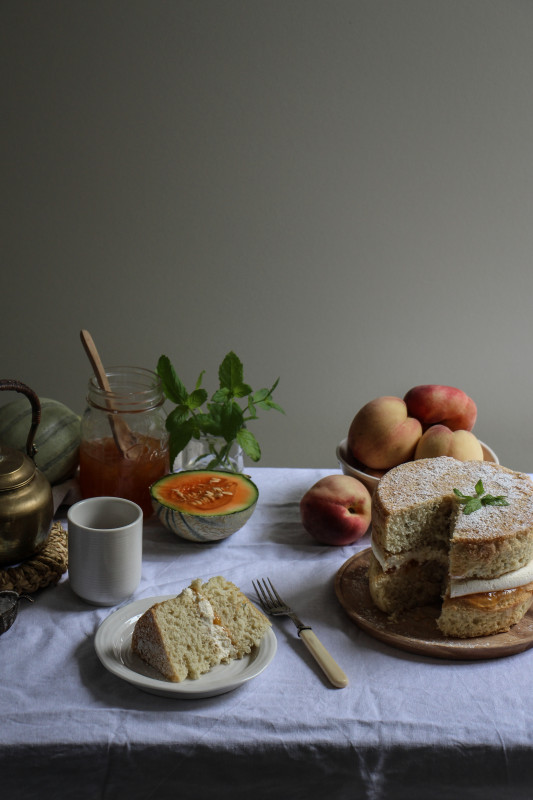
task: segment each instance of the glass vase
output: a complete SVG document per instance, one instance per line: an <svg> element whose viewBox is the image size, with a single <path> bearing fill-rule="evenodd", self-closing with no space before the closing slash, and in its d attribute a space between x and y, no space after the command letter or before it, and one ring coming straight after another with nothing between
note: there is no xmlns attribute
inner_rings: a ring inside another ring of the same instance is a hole
<svg viewBox="0 0 533 800"><path fill-rule="evenodd" d="M201 469L212 469L236 472L242 472L244 464L242 448L234 441L228 451L227 443L222 437L204 435L197 439L191 439L189 443L177 456L174 462L173 468L175 472L184 470Z"/></svg>

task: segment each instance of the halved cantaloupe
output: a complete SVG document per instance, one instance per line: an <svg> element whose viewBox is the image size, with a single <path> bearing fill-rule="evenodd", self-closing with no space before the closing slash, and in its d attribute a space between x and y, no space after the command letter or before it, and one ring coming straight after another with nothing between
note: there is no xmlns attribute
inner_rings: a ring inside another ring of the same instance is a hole
<svg viewBox="0 0 533 800"><path fill-rule="evenodd" d="M150 488L154 510L161 522L170 530L183 538L197 542L217 541L226 538L237 531L248 521L255 508L259 493L257 486L246 476L239 473L213 470L188 470L166 475L154 483Z"/></svg>

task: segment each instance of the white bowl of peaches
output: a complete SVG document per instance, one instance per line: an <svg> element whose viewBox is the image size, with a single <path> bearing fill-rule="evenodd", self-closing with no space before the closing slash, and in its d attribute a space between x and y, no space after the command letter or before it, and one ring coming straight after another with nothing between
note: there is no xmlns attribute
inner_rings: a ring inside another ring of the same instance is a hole
<svg viewBox="0 0 533 800"><path fill-rule="evenodd" d="M337 457L343 473L361 481L372 494L383 474L391 468L407 461L442 456L450 456L462 461L481 460L499 463L497 455L472 432L477 416L477 408L473 400L462 390L452 387L440 385L420 385L409 390L403 399L395 396L384 396L376 398L361 408L353 419L347 437L337 446Z"/></svg>

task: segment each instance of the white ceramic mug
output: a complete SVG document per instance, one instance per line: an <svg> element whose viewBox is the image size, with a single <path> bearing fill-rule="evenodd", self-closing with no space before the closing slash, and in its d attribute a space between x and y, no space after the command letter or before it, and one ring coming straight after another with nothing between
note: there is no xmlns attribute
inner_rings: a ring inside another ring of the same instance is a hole
<svg viewBox="0 0 533 800"><path fill-rule="evenodd" d="M92 605L106 606L115 605L130 597L138 586L141 578L142 560L143 513L141 508L132 501L114 497L95 497L79 501L68 510L68 566L71 588L81 598Z"/></svg>

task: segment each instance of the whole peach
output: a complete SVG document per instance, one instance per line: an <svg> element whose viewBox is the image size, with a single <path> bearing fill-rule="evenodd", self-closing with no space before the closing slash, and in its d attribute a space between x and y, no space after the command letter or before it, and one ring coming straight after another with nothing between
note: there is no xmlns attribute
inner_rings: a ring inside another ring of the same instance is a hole
<svg viewBox="0 0 533 800"><path fill-rule="evenodd" d="M409 390L404 398L409 414L417 418L422 424L424 430L435 424L442 424L453 430L459 430L472 431L477 415L477 407L473 400L462 389L441 385L419 385Z"/></svg>
<svg viewBox="0 0 533 800"><path fill-rule="evenodd" d="M374 469L385 470L411 459L418 441L423 432L420 420L409 416L406 404L402 399L394 396L382 396L371 401L361 408L352 421L348 435L348 447L353 456L364 465Z"/></svg>
<svg viewBox="0 0 533 800"><path fill-rule="evenodd" d="M359 540L369 529L371 518L371 497L369 492L361 482L351 476L341 475L331 475L321 479L306 492L300 502L300 513L303 526L312 537L322 544L343 546L351 544Z"/></svg>
<svg viewBox="0 0 533 800"><path fill-rule="evenodd" d="M477 460L481 462L484 458L482 446L479 441L472 432L461 430L453 431L445 425L437 424L428 428L422 436L415 451L414 459L448 456L461 461Z"/></svg>

